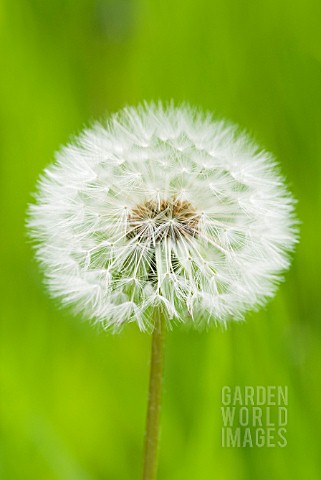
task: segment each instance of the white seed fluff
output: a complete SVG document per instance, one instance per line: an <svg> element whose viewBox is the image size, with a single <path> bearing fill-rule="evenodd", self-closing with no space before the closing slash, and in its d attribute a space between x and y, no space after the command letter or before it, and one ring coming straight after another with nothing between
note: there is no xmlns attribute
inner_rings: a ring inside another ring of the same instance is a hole
<svg viewBox="0 0 321 480"><path fill-rule="evenodd" d="M37 257L43 267L50 292L86 317L116 330L128 322L136 322L141 330L152 330L153 309L161 308L166 315L168 325L177 320L200 327L211 323L242 319L244 312L261 306L273 294L283 272L289 265L289 254L296 240L293 200L287 189L271 154L259 149L246 134L240 133L236 127L203 114L187 106L177 107L158 104L145 104L135 108L126 108L103 124L97 124L84 132L56 155L56 162L46 169L39 182L36 203L29 208L28 226L36 244Z"/></svg>

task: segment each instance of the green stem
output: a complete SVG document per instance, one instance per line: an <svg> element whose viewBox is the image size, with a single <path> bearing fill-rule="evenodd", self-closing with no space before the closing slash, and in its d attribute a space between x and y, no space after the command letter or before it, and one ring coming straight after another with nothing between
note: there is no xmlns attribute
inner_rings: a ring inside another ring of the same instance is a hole
<svg viewBox="0 0 321 480"><path fill-rule="evenodd" d="M157 475L158 457L159 441L162 391L164 356L165 334L165 322L163 317L158 309L155 310L155 323L152 338L149 388L145 440L144 465L143 480L155 480Z"/></svg>

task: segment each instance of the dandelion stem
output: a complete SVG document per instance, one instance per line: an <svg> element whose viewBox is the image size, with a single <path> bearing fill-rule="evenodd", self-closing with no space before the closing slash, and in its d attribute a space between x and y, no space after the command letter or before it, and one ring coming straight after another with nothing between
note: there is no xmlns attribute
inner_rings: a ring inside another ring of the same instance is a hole
<svg viewBox="0 0 321 480"><path fill-rule="evenodd" d="M150 368L149 391L146 424L145 440L144 463L143 480L155 480L157 475L159 441L162 391L164 356L165 334L165 321L159 309L155 309L155 324L152 336L152 342Z"/></svg>

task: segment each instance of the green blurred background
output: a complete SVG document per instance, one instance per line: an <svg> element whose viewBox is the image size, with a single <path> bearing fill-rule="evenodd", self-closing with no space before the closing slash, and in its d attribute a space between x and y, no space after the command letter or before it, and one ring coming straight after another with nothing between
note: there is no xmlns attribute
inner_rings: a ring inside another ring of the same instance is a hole
<svg viewBox="0 0 321 480"><path fill-rule="evenodd" d="M1 367L0 478L6 480L91 480L140 478L148 373L150 338L132 326L117 336L102 334L60 309L46 295L24 228L25 211L40 171L52 160L54 151L92 120L144 99L185 100L245 126L262 145L276 154L298 202L297 212L301 222L301 242L296 251L294 263L275 299L263 311L248 316L246 323L233 325L225 332L215 328L204 334L177 328L168 335L165 390L159 478L169 480L320 479L321 394L320 251L321 74L321 9L319 0L247 0L243 1L179 0L2 0L0 4L0 79L1 231L1 322L0 353ZM225 385L288 385L289 391L287 448L221 448L221 387Z"/></svg>

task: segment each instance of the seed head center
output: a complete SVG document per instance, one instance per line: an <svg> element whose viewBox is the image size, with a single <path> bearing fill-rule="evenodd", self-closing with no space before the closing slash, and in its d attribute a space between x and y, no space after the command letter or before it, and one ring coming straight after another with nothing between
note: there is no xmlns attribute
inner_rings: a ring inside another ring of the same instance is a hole
<svg viewBox="0 0 321 480"><path fill-rule="evenodd" d="M142 243L151 243L160 242L166 239L171 239L175 241L185 238L197 237L200 218L200 216L190 202L186 200L180 200L174 197L169 199L153 200L148 200L141 203L134 207L129 214L128 221L127 237L131 239L133 238Z"/></svg>

